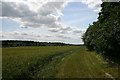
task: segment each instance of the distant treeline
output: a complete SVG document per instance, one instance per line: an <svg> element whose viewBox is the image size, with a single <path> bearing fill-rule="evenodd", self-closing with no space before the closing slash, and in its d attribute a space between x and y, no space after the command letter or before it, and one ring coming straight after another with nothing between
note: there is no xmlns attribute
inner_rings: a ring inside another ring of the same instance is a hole
<svg viewBox="0 0 120 80"><path fill-rule="evenodd" d="M28 41L14 40L3 40L2 43L2 47L12 47L25 46L68 46L66 45L71 46L80 46L78 45L69 44L58 42L42 42Z"/></svg>

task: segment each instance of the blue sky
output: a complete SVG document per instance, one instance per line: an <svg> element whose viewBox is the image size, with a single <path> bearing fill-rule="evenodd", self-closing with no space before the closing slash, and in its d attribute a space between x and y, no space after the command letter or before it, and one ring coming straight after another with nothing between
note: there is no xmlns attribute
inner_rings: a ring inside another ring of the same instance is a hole
<svg viewBox="0 0 120 80"><path fill-rule="evenodd" d="M96 8L92 7L84 2L62 2L64 3L56 2L48 2L45 4L41 4L40 2L35 4L29 2L29 3L23 0L23 4L22 2L18 3L16 1L14 5L14 3L6 2L3 1L2 8L2 12L3 14L1 20L0 18L0 22L2 22L2 32L1 31L0 33L2 33L2 37L1 39L7 39L28 40L54 42L61 42L77 44L81 44L83 43L81 38L87 28L88 28L89 24L91 24L95 21L97 21L98 13L100 11L95 11ZM56 11L60 10L59 11L59 12ZM11 12L10 14L8 13ZM87 0L89 1L91 0ZM55 13L57 14L54 14ZM58 14L60 15L57 15Z"/></svg>
<svg viewBox="0 0 120 80"><path fill-rule="evenodd" d="M88 28L89 24L93 23L92 22L97 20L98 14L98 13L93 11L92 9L88 8L89 7L85 4L80 2L70 2L72 3L68 3L68 5L64 8L63 12L64 16L62 18L62 23L65 23L66 24L75 26L81 29L85 29Z"/></svg>
<svg viewBox="0 0 120 80"><path fill-rule="evenodd" d="M19 24L15 22L10 19L2 19L2 27L3 25L2 30L5 31L13 31L19 28ZM0 21L1 21L1 20L0 19Z"/></svg>

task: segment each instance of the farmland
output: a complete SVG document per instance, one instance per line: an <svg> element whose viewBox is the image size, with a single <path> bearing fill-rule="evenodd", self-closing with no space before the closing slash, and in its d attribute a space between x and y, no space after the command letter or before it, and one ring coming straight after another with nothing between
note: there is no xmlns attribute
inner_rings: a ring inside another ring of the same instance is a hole
<svg viewBox="0 0 120 80"><path fill-rule="evenodd" d="M33 79L31 80L38 78L112 78L118 78L118 66L116 65L109 64L102 58L100 54L96 54L95 52L88 52L84 46L50 46L30 47L26 46L28 47L16 47L2 48L2 62L3 60L2 67L2 75L4 80L20 80Z"/></svg>

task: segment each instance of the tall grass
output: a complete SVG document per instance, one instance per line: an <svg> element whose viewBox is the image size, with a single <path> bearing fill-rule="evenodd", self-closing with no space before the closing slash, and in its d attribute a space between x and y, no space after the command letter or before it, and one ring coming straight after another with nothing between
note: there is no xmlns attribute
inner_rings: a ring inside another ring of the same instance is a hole
<svg viewBox="0 0 120 80"><path fill-rule="evenodd" d="M5 48L1 49L3 50L2 56L3 64L2 69L3 67L3 80L35 80L39 78L110 78L110 79L119 77L118 76L118 67L115 65L111 65L106 62L102 57L101 55L95 53L95 52L88 52L84 46L45 46L43 47L19 47Z"/></svg>
<svg viewBox="0 0 120 80"><path fill-rule="evenodd" d="M45 58L52 55L57 54L61 52L68 51L74 48L77 48L73 46L62 46L64 47L56 46L48 46L50 47L44 46L46 47L19 47L5 48L1 49L3 50L2 52L3 68L2 72L3 70L2 74L3 72L3 79L26 79L31 78L31 75L34 75L32 74L34 70L35 72L35 68L36 68L41 65L45 63L41 61L45 60L43 59Z"/></svg>

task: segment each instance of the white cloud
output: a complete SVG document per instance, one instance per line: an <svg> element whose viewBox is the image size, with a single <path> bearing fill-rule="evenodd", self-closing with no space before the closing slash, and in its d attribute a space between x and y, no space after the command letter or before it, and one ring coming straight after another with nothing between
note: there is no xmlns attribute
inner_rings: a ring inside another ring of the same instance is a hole
<svg viewBox="0 0 120 80"><path fill-rule="evenodd" d="M54 41L59 42L74 43L82 43L81 38L81 37L83 34L83 32L77 28L70 26L65 26L61 28L53 28L49 29L49 28L47 29L43 27L43 29L41 28L35 28L35 29L31 27L31 28L22 29L20 30L16 30L12 32L7 32L3 31L2 33L3 39L13 39L22 40L20 39L24 40L28 40L39 41L48 41L46 42ZM61 32L64 31L64 33ZM81 33L78 32L80 31Z"/></svg>
<svg viewBox="0 0 120 80"><path fill-rule="evenodd" d="M47 30L54 33L55 32L59 32L59 30L57 29L49 29L51 30Z"/></svg>
<svg viewBox="0 0 120 80"><path fill-rule="evenodd" d="M66 40L70 39L74 39L73 38L68 36L62 35L56 35L56 37L64 39L68 39Z"/></svg>
<svg viewBox="0 0 120 80"><path fill-rule="evenodd" d="M106 1L104 0L69 0L69 2L81 2L85 4L90 8L94 10L92 11L99 12L100 12L101 8L102 1ZM109 1L111 0L107 0Z"/></svg>
<svg viewBox="0 0 120 80"><path fill-rule="evenodd" d="M89 5L87 6L92 9L96 12L99 12L101 9L102 0L82 0L82 3L87 4L85 5Z"/></svg>
<svg viewBox="0 0 120 80"><path fill-rule="evenodd" d="M54 14L58 12L58 10L62 10L64 7L64 5L62 5L66 2L49 2L47 3L40 8L39 8L38 12L42 15L46 16L46 15L54 13Z"/></svg>
<svg viewBox="0 0 120 80"><path fill-rule="evenodd" d="M60 33L64 34L69 32L72 31L72 27L70 27L67 25L61 25L62 27L50 29L47 31L54 32L52 33L57 32L60 34Z"/></svg>
<svg viewBox="0 0 120 80"><path fill-rule="evenodd" d="M64 27L52 29L50 29L47 31L54 33L55 34L56 32L57 36L57 37L61 38L60 37L65 39L65 38L69 39L68 38L78 39L76 38L82 38L83 33L84 34L86 30L77 28L78 27L71 26L65 25L67 26L63 25L61 26L65 26ZM79 36L81 37L78 37Z"/></svg>
<svg viewBox="0 0 120 80"><path fill-rule="evenodd" d="M16 18L22 17L20 18L27 16L34 16L37 14L35 12L31 11L27 5L23 3L7 2L2 2L1 7L2 5L2 17Z"/></svg>
<svg viewBox="0 0 120 80"><path fill-rule="evenodd" d="M41 1L37 0L32 1L30 0L31 1L25 0L21 0L17 2L16 0L16 2L12 0L8 1L9 0L5 0L3 1L2 2L2 17L8 17L20 24L21 24L22 27L39 27L43 26L50 27L59 27L61 26L59 20L60 22L60 16L62 16L63 15L61 11L62 11L62 10L65 6L67 2L66 1L68 0L63 0L60 2L52 2L54 0L51 0L51 3L50 1L46 0L47 1L39 0Z"/></svg>
<svg viewBox="0 0 120 80"><path fill-rule="evenodd" d="M101 8L102 1L107 2L105 1L111 2L112 1L113 3L114 0L69 0L69 2L81 2L85 4L90 8L94 10L92 11L99 12L100 12ZM116 1L118 0L115 0Z"/></svg>
<svg viewBox="0 0 120 80"><path fill-rule="evenodd" d="M22 29L21 30L17 30L13 32L3 32L2 38L3 36L5 40L6 39L25 39L30 40L47 41L62 41L72 43L82 43L81 39L81 35L85 32L82 30L82 31L77 28L72 27L74 26L65 25L60 22L61 20L61 16L63 16L63 15L62 11L67 3L68 0L64 0L56 2L53 2L53 0L49 1L49 0L16 0L3 0L1 5L0 6L2 6L2 18L8 18L18 23ZM99 7L96 3L93 3L89 0L84 0L87 2L82 2L88 5L88 7L92 8ZM39 31L37 31L42 28L40 27L47 27L47 29L43 29ZM47 34L45 35L41 34L43 33ZM31 31L29 29L30 27ZM97 10L96 8L95 10ZM37 28L38 30L36 30ZM79 36L80 34L80 38Z"/></svg>
<svg viewBox="0 0 120 80"><path fill-rule="evenodd" d="M24 39L29 40L40 40L38 39L42 37L40 36L42 35L38 34L31 32L25 31L27 32L21 31L23 32L15 31L13 32L1 32L2 34L3 39L18 39L22 40L20 39L26 40Z"/></svg>

